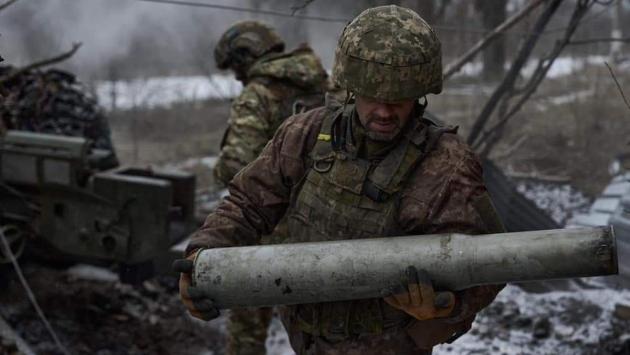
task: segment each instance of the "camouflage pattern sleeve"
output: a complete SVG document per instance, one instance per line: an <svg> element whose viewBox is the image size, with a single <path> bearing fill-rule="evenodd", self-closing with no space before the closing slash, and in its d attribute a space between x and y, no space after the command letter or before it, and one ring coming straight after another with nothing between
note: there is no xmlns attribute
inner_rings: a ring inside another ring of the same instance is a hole
<svg viewBox="0 0 630 355"><path fill-rule="evenodd" d="M186 251L187 255L199 248L225 247L257 244L260 240L260 236L270 234L288 208L291 191L304 176L307 166L306 155L314 145L321 126L325 110L321 108L288 118L281 126L259 156L236 175L229 185L229 196L224 199L215 212L208 216L203 226L192 237Z"/></svg>
<svg viewBox="0 0 630 355"><path fill-rule="evenodd" d="M487 197L487 191L483 182L481 163L476 154L454 134L445 134L438 145L436 151L428 156L414 178L420 178L433 183L411 184L416 187L402 197L400 222L407 234L432 234L451 233L478 234L499 232L487 224L488 220L477 207L476 201ZM504 285L475 287L456 292L459 302L455 316L445 320L454 322L469 318L491 303Z"/></svg>
<svg viewBox="0 0 630 355"><path fill-rule="evenodd" d="M257 157L271 138L270 133L270 103L267 97L271 95L265 87L258 83L252 82L247 85L239 96L233 101L230 111L229 126L224 137L219 158L214 169L215 179L226 186L238 172Z"/></svg>

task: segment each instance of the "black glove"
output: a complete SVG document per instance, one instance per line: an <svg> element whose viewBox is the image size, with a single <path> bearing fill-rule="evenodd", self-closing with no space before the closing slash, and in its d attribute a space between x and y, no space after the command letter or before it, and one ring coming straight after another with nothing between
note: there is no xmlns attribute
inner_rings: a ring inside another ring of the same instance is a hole
<svg viewBox="0 0 630 355"><path fill-rule="evenodd" d="M179 259L174 261L172 267L173 270L180 273L179 288L180 297L183 303L193 317L207 321L217 318L220 314L218 310L211 299L206 297L200 289L192 285L192 276L195 257L200 250L196 251L185 259Z"/></svg>

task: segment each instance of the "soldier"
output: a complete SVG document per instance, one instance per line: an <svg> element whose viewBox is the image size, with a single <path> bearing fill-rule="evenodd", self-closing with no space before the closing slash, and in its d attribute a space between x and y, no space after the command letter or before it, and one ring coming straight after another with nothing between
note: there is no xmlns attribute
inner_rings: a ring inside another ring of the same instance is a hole
<svg viewBox="0 0 630 355"><path fill-rule="evenodd" d="M495 213L483 182L480 160L456 133L456 128L438 126L423 117L427 94L440 94L442 86L441 44L431 28L415 11L392 5L367 9L346 26L338 42L332 79L350 94L343 105L333 103L287 119L258 158L241 171L230 184L230 194L193 237L186 251L189 261L203 248L249 245L259 243L261 236L269 233L284 215L288 216L289 242L298 242L455 232L470 234L500 232ZM401 286L401 280L392 280L392 292L384 298L288 306L282 307L281 314L293 348L299 354L428 354L436 344L452 340L469 329L477 313L494 299L501 286L482 286L455 292L435 292L426 272L409 268ZM210 299L199 298L190 283L190 269L181 268L180 295L193 316L208 320L219 315Z"/></svg>
<svg viewBox="0 0 630 355"><path fill-rule="evenodd" d="M234 24L223 34L214 51L217 68L232 70L237 78L244 86L242 93L233 101L230 112L229 127L226 131L221 146L221 152L214 170L215 179L226 186L236 173L257 157L281 123L295 111L316 107L322 104L327 82L327 75L319 59L308 46L303 45L290 52L284 52L285 43L274 29L258 21L245 21Z"/></svg>
<svg viewBox="0 0 630 355"><path fill-rule="evenodd" d="M230 112L229 127L226 131L221 146L221 153L213 172L216 180L226 186L236 173L257 157L283 121L297 111L319 106L323 103L327 80L327 75L319 59L308 46L302 45L293 51L285 53L283 41L273 28L256 21L245 21L234 24L223 34L216 47L214 53L217 67L224 70L229 68L244 85L242 93L233 101ZM265 342L272 313L270 308L259 309L234 309L230 312L228 326L228 354L265 354ZM284 228L279 228L274 233L274 239L281 239Z"/></svg>

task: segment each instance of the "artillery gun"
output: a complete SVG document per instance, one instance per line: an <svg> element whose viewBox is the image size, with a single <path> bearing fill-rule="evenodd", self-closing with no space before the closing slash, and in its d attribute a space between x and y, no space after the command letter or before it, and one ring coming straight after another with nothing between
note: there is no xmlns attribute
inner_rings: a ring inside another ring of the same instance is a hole
<svg viewBox="0 0 630 355"><path fill-rule="evenodd" d="M162 171L125 167L99 171L101 163L111 158L109 150L89 149L90 141L84 138L10 130L0 141L0 228L9 240L14 253L21 254L27 241L77 261L97 263L116 263L121 266L120 279L125 282L136 282L151 276L155 260L166 254L171 246L183 239L196 228L195 214L195 175L178 171ZM0 264L7 261L6 255L0 254Z"/></svg>

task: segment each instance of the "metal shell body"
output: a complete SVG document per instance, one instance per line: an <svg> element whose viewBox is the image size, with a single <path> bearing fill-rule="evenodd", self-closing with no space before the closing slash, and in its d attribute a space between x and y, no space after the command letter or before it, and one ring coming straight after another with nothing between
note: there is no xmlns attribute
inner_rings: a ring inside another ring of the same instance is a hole
<svg viewBox="0 0 630 355"><path fill-rule="evenodd" d="M437 290L459 290L478 285L522 281L608 275L617 273L617 262L615 238L611 227L564 229L469 236L461 234L428 235L292 244L208 249L199 253L195 262L194 283L221 308L312 303L381 297L388 288L399 283L406 267L412 265L429 273Z"/></svg>

